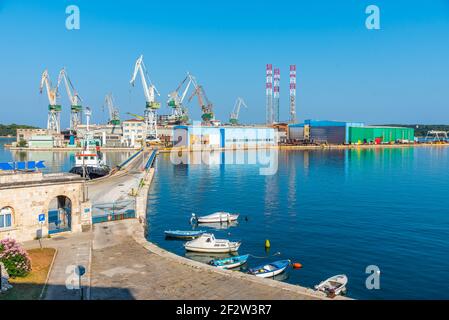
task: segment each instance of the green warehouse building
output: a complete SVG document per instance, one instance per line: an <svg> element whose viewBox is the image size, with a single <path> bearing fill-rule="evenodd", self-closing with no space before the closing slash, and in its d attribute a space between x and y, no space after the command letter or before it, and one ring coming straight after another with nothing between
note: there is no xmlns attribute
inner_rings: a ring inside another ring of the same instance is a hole
<svg viewBox="0 0 449 320"><path fill-rule="evenodd" d="M350 144L377 143L393 143L397 141L406 142L410 142L410 143L414 141L414 128L396 127L367 126L363 127L349 127L349 135L348 139Z"/></svg>

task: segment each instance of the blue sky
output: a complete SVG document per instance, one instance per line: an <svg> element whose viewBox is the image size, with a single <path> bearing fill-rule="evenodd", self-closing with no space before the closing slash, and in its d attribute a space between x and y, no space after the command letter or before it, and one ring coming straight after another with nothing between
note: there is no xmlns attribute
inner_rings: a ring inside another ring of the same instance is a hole
<svg viewBox="0 0 449 320"><path fill-rule="evenodd" d="M46 126L47 98L38 92L41 72L47 67L54 82L61 67L65 66L85 105L93 109L94 122L102 122L108 117L101 109L105 93L112 91L123 116L126 111L143 114L144 99L140 81L131 91L129 83L135 59L142 53L153 81L161 93L162 113L170 112L165 105L167 94L174 89L183 78L186 71L190 71L204 87L210 100L214 103L217 118L227 120L237 95L243 97L250 108L241 110L241 122L263 122L265 118L265 63L271 63L281 69L281 119L288 119L288 64L297 64L297 110L299 118L347 120L371 123L449 123L449 0L415 1L387 0L247 1L230 0L224 1L137 1L76 0L68 1L0 0L0 123L24 123ZM79 5L81 13L81 29L69 31L65 27L65 7L71 4ZM381 30L366 30L365 25L365 8L372 3L380 7L381 13ZM61 95L63 127L69 124L69 102L64 90ZM192 117L199 119L199 107L194 102L189 106Z"/></svg>

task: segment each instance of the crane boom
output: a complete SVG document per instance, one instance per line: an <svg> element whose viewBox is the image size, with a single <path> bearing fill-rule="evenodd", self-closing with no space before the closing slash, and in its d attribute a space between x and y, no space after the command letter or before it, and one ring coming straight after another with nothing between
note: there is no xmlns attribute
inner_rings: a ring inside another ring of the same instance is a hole
<svg viewBox="0 0 449 320"><path fill-rule="evenodd" d="M146 100L147 108L158 109L161 105L155 102L155 91L159 97L160 95L156 87L152 83L148 75L145 65L143 61L143 55L141 55L136 61L133 74L130 83L133 87L135 85L135 81L138 73L140 74L145 98Z"/></svg>
<svg viewBox="0 0 449 320"><path fill-rule="evenodd" d="M108 122L111 124L115 125L119 125L120 123L120 119L119 112L118 108L115 107L114 101L112 93L110 93L105 96L105 100L104 104L107 106L109 114L109 118Z"/></svg>
<svg viewBox="0 0 449 320"><path fill-rule="evenodd" d="M57 104L57 99L59 95L58 90L60 82L59 81L55 87L52 87L49 75L48 70L44 70L41 77L40 88L40 92L42 95L44 84L46 89L48 101L49 101L48 110L47 129L60 133L60 114L62 109L61 106Z"/></svg>
<svg viewBox="0 0 449 320"><path fill-rule="evenodd" d="M135 117L136 118L140 120L145 121L145 117L132 113L128 112L126 113L128 114Z"/></svg>
<svg viewBox="0 0 449 320"><path fill-rule="evenodd" d="M149 78L147 70L143 61L143 55L141 55L136 61L133 74L130 82L133 87L138 73L140 74L146 102L146 105L144 113L144 119L145 119L147 142L152 141L158 141L157 126L157 119L156 110L160 108L160 103L155 101L155 92L160 96L158 91Z"/></svg>
<svg viewBox="0 0 449 320"><path fill-rule="evenodd" d="M74 87L69 77L68 76L65 68L62 68L59 74L58 80L58 84L59 83L63 80L65 84L66 91L70 101L72 107L73 106L80 106L80 102L83 100L81 98Z"/></svg>
<svg viewBox="0 0 449 320"><path fill-rule="evenodd" d="M45 85L50 106L51 105L56 105L56 102L58 94L59 80L57 86L53 88L51 84L51 80L49 78L48 70L44 70L41 77L40 90L40 94L41 92L42 94L44 85Z"/></svg>
<svg viewBox="0 0 449 320"><path fill-rule="evenodd" d="M202 116L203 122L208 123L210 123L212 119L214 121L213 105L209 100L205 92L203 87L195 82L193 82L194 86L195 86L195 90L188 100L190 102L196 94L198 101L202 111Z"/></svg>
<svg viewBox="0 0 449 320"><path fill-rule="evenodd" d="M233 110L230 115L230 123L236 125L234 124L238 124L238 120L239 114L241 107L242 106L246 108L247 108L247 106L243 99L244 98L238 97L235 102Z"/></svg>
<svg viewBox="0 0 449 320"><path fill-rule="evenodd" d="M67 74L65 67L63 67L60 72L58 78L58 85L62 81L64 81L65 86L68 97L71 105L70 122L70 128L74 130L81 124L82 120L82 113L83 109L81 105L82 100L76 90Z"/></svg>

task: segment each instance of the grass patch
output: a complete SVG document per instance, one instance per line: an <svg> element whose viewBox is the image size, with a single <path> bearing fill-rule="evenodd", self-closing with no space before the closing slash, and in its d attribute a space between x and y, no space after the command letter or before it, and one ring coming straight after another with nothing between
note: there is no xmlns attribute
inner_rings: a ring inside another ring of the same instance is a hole
<svg viewBox="0 0 449 320"><path fill-rule="evenodd" d="M56 250L52 248L44 248L42 249L32 249L27 251L31 259L32 270L26 277L10 279L10 283L13 287L12 289L0 295L0 300L38 300L44 285Z"/></svg>

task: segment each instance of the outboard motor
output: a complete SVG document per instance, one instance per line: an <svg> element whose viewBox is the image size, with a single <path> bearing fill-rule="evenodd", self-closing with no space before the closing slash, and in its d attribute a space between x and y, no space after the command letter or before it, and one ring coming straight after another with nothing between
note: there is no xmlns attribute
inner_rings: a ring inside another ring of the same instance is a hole
<svg viewBox="0 0 449 320"><path fill-rule="evenodd" d="M198 223L198 219L195 213L192 213L192 215L190 219L190 223L192 224L196 224Z"/></svg>

